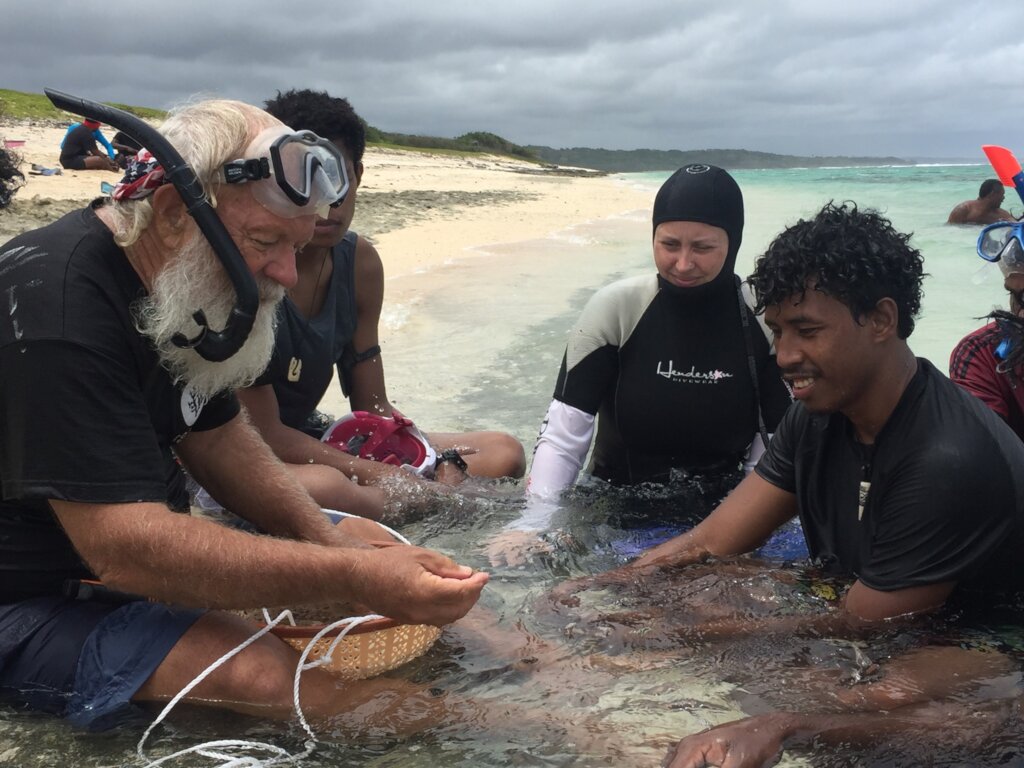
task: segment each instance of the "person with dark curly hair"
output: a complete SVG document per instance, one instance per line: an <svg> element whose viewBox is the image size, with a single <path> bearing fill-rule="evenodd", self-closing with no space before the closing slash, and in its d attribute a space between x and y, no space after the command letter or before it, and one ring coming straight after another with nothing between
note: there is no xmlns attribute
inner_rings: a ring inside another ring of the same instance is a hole
<svg viewBox="0 0 1024 768"><path fill-rule="evenodd" d="M928 360L915 357L907 342L922 300L923 258L906 236L877 212L829 203L811 219L801 220L781 233L758 260L750 281L775 341L777 360L796 397L759 464L702 524L597 580L644 579L645 569L686 565L753 551L793 516L799 516L812 558L827 572L851 582L834 606L818 614L752 620L744 615L707 624L707 638L754 632L805 632L834 637L854 637L892 627L894 622L934 612L957 590L980 598L994 591L1024 592L1024 571L1018 564L1024 545L1024 445L994 413L943 376ZM750 718L683 739L677 748L671 766L715 764L754 765L780 751L788 739L838 727L839 720L782 713ZM876 700L866 696L856 707L863 715L842 715L844 733L875 727L871 710L899 709L946 695L962 686L969 672L952 666L926 665L919 678L893 681L890 694Z"/></svg>
<svg viewBox="0 0 1024 768"><path fill-rule="evenodd" d="M377 484L385 478L411 477L395 465L353 456L325 444L317 438L331 422L319 421L318 405L331 382L335 367L352 409L390 418L395 409L387 397L378 328L384 294L384 272L381 257L370 242L349 229L364 168L365 124L346 99L311 90L290 90L266 101L266 110L286 124L302 126L333 142L345 155L351 187L343 203L318 220L311 241L296 254L298 280L279 307L274 355L266 371L253 385L237 393L263 437L322 506L374 518L382 516L387 499ZM426 436L440 458L426 473L450 483L460 482L465 473L488 477L522 476L525 462L522 445L511 436L500 432L430 433Z"/></svg>
<svg viewBox="0 0 1024 768"><path fill-rule="evenodd" d="M15 193L24 184L24 174L19 170L20 159L16 154L5 148L0 148L0 209L6 208L11 202Z"/></svg>

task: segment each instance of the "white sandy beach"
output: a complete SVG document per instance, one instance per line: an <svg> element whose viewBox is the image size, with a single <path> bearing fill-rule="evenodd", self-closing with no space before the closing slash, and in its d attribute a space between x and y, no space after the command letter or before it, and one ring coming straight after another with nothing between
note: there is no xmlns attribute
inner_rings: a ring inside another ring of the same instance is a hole
<svg viewBox="0 0 1024 768"><path fill-rule="evenodd" d="M353 228L374 240L383 257L389 279L398 277L471 255L471 248L538 238L578 223L649 207L649 196L614 178L573 176L542 170L539 166L498 157L448 155L369 148L364 159L365 170ZM23 156L26 185L18 191L10 208L0 212L0 244L26 229L41 225L99 195L101 182L117 183L121 175L100 171L64 171L56 176L29 175L32 164L55 169L64 127L0 123L0 138L26 142L15 150Z"/></svg>

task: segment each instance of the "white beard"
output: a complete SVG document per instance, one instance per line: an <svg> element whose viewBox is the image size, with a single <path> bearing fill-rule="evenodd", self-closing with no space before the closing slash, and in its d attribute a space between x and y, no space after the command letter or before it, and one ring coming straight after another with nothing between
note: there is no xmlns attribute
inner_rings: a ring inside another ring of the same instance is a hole
<svg viewBox="0 0 1024 768"><path fill-rule="evenodd" d="M218 330L224 327L236 299L235 293L219 260L201 233L197 232L155 279L150 294L138 301L133 308L137 330L151 341L161 361L175 382L188 384L198 395L210 398L222 392L250 385L265 369L273 352L277 305L286 294L283 286L266 278L257 278L260 301L253 328L239 351L223 362L209 362L192 349L178 347L170 340L179 332L192 339L201 329L191 317L196 310L203 309L211 329Z"/></svg>

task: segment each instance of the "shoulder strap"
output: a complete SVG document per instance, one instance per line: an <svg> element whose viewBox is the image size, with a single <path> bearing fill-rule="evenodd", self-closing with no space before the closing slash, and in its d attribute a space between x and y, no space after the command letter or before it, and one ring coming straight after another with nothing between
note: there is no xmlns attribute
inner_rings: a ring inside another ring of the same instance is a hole
<svg viewBox="0 0 1024 768"><path fill-rule="evenodd" d="M759 380L750 321L752 310L748 304L744 292L745 283L740 280L739 276L734 276L737 292L738 305L745 342L747 354L748 367L751 378L755 401L758 429L765 446L768 445L769 440L763 416Z"/></svg>

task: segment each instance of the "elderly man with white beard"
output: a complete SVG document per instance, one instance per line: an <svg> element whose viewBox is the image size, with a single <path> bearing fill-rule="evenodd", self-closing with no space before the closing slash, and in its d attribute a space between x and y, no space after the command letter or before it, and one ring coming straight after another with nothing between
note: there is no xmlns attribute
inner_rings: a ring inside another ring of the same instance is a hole
<svg viewBox="0 0 1024 768"><path fill-rule="evenodd" d="M136 703L168 700L213 661L254 633L255 626L225 609L349 601L403 621L443 624L458 619L476 603L487 577L434 552L410 546L372 547L333 526L252 429L231 390L252 382L265 366L273 346L274 306L296 280L295 253L312 236L317 203L336 204L339 199L303 200L282 194L284 172L267 170L287 148L306 175L337 171L337 162L310 132L296 133L259 109L237 102L214 100L189 105L169 117L160 131L190 165L258 286L260 300L252 331L239 351L222 362L210 362L182 341L198 337L197 317L218 328L227 324L236 297L231 280L156 160L145 154L113 196L8 242L0 254L0 572L0 699L60 715L80 726L107 728ZM246 713L288 717L297 652L272 636L264 636L192 689L187 700ZM303 677L303 707L314 716L357 710L388 683L337 683L328 673L313 669ZM190 514L181 464L226 505L269 535L253 535ZM102 582L93 599L69 597L69 588L90 579Z"/></svg>

